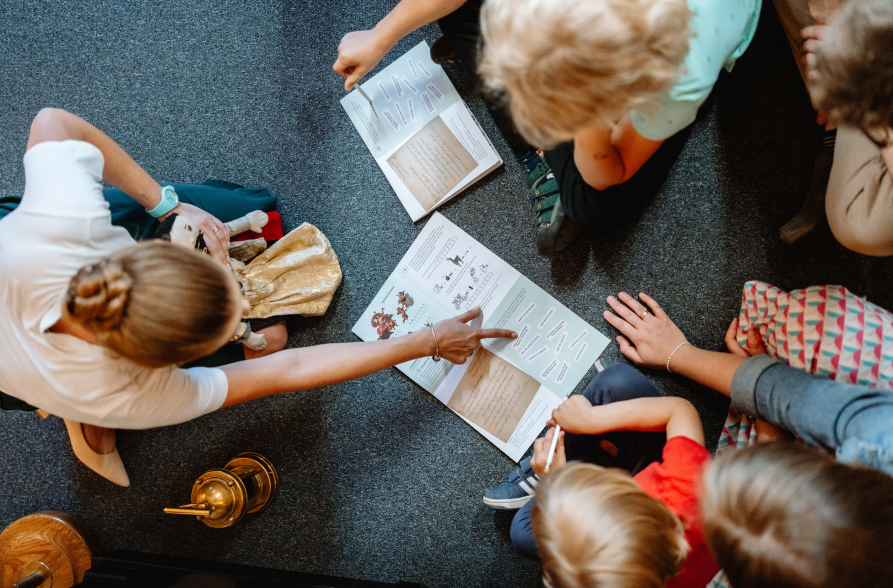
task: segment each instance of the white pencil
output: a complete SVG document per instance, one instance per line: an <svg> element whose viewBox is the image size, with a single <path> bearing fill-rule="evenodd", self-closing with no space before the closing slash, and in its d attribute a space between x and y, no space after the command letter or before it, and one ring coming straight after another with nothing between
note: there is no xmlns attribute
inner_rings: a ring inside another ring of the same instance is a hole
<svg viewBox="0 0 893 588"><path fill-rule="evenodd" d="M377 117L377 112L374 106L373 102L369 96L363 91L361 87L357 84L355 87L359 92L368 102L373 111L376 115Z"/></svg>
<svg viewBox="0 0 893 588"><path fill-rule="evenodd" d="M560 425L556 425L553 438L550 447L546 463L544 470L544 473L549 473L550 469L554 456L557 445L558 440L561 430Z"/></svg>

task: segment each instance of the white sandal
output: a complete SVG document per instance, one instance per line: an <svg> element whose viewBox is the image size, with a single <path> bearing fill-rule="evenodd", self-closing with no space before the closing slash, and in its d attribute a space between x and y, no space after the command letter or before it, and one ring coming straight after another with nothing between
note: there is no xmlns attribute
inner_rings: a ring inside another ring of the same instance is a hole
<svg viewBox="0 0 893 588"><path fill-rule="evenodd" d="M100 454L94 451L86 441L81 423L65 419L64 420L75 456L90 469L104 478L120 486L129 487L130 481L122 460L116 447L113 452L106 454Z"/></svg>

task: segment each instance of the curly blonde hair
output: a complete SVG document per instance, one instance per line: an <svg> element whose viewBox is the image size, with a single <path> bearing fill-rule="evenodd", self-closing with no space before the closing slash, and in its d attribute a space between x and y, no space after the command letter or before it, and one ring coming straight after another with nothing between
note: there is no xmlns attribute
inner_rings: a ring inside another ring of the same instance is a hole
<svg viewBox="0 0 893 588"><path fill-rule="evenodd" d="M689 551L682 523L663 503L645 493L627 472L617 469L607 469L592 464L572 463L548 476L539 484L531 516L534 533L543 567L543 582L550 588L663 588L671 577L678 573Z"/></svg>
<svg viewBox="0 0 893 588"><path fill-rule="evenodd" d="M240 311L241 302L233 285L234 279L230 272L207 256L169 243L152 241L125 248L95 263L84 267L71 279L65 299L66 310L73 320L92 332L102 345L116 354L148 367L158 367L189 362L215 351L231 332L234 314Z"/></svg>
<svg viewBox="0 0 893 588"><path fill-rule="evenodd" d="M570 139L582 128L595 123L612 123L632 110L652 106L681 75L689 48L691 12L685 0L487 0L481 10L481 26L484 43L480 68L487 89L506 103L519 132L534 145L548 147Z"/></svg>

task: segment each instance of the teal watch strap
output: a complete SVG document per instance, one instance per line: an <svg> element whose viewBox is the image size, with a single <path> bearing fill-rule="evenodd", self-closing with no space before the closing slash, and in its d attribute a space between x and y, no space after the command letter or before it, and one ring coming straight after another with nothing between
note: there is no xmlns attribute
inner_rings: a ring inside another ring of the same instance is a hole
<svg viewBox="0 0 893 588"><path fill-rule="evenodd" d="M158 218L166 214L178 206L179 202L179 199L173 187L169 185L163 187L161 191L161 200L157 206L150 210L146 209L147 213L154 218Z"/></svg>

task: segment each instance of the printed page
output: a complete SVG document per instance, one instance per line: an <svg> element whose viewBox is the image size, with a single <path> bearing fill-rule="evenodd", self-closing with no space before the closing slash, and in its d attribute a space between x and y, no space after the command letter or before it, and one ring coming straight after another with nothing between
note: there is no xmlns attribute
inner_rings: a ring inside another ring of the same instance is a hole
<svg viewBox="0 0 893 588"><path fill-rule="evenodd" d="M561 401L557 396L515 366L481 347L465 365L455 366L434 395L513 460L518 462L542 430L553 411Z"/></svg>
<svg viewBox="0 0 893 588"><path fill-rule="evenodd" d="M426 329L440 321L450 318L455 315L447 312L395 272L388 279L373 301L351 330L363 341L372 341L396 338L421 329ZM434 393L453 366L451 362L444 360L435 363L431 357L424 357L397 365L398 369L429 392Z"/></svg>
<svg viewBox="0 0 893 588"><path fill-rule="evenodd" d="M460 100L444 110L438 117L462 146L474 159L474 164L468 173L436 202L429 206L430 201L420 201L414 194L414 190L390 164L392 156L403 148L401 144L376 159L383 172L412 219L416 221L428 214L432 209L447 201L457 194L500 165L502 161L464 102Z"/></svg>
<svg viewBox="0 0 893 588"><path fill-rule="evenodd" d="M520 273L439 213L435 213L403 258L395 271L453 316L460 314L480 305L486 316L495 310L512 288Z"/></svg>
<svg viewBox="0 0 893 588"><path fill-rule="evenodd" d="M399 147L386 161L392 170L425 212L429 211L448 194L477 167L477 162L454 134L449 130L441 117L436 117Z"/></svg>
<svg viewBox="0 0 893 588"><path fill-rule="evenodd" d="M486 346L506 359L520 366L531 376L563 399L570 395L609 343L609 339L525 277L521 275L510 291L495 310L484 317L484 328L504 328L516 331L519 337L513 341L496 339L486 341Z"/></svg>
<svg viewBox="0 0 893 588"><path fill-rule="evenodd" d="M373 101L375 111L358 91L352 91L342 98L341 103L371 153L379 161L427 124L461 99L441 66L431 61L428 44L423 41L372 77L365 79L360 86Z"/></svg>

